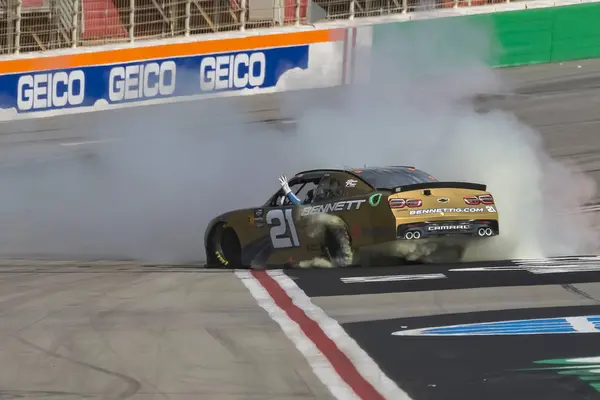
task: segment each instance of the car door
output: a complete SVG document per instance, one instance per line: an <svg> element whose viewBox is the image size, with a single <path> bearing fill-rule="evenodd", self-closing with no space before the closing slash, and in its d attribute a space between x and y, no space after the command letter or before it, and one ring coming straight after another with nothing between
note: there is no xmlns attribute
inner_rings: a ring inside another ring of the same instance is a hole
<svg viewBox="0 0 600 400"><path fill-rule="evenodd" d="M259 230L259 234L262 243L256 245L248 256L253 259L254 263L265 264L282 264L286 262L300 260L304 252L304 241L305 233L302 225L298 225L300 214L303 206L297 206L292 204L282 191L278 191L271 199L269 203L260 209L255 210L254 228ZM302 190L312 182L296 180L290 183L290 189L303 201L306 190Z"/></svg>
<svg viewBox="0 0 600 400"><path fill-rule="evenodd" d="M294 214L296 218L296 226L300 235L301 251L297 252L298 261L310 259L323 255L323 242L321 236L313 236L309 234L315 227L311 225L311 217L324 212L329 213L333 204L343 199L344 192L340 190L342 184L336 174L325 173L317 185L323 190L324 197L315 198L312 203L301 208L299 214ZM338 210L333 212L333 214L339 214ZM332 187L338 188L332 191Z"/></svg>

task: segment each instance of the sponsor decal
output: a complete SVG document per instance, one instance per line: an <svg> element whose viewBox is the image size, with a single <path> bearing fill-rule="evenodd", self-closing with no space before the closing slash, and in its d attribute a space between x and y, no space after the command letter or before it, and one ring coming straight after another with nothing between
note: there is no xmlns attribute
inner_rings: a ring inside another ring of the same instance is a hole
<svg viewBox="0 0 600 400"><path fill-rule="evenodd" d="M254 215L252 219L252 221L255 227L258 228L264 227L265 225L263 214L264 213L263 209L259 209L255 210Z"/></svg>
<svg viewBox="0 0 600 400"><path fill-rule="evenodd" d="M228 265L228 262L218 250L216 253L215 251L216 256L220 262L224 265Z"/></svg>
<svg viewBox="0 0 600 400"><path fill-rule="evenodd" d="M437 201L441 203L446 203L450 200L447 198L438 198Z"/></svg>
<svg viewBox="0 0 600 400"><path fill-rule="evenodd" d="M108 95L111 102L120 102L125 100L144 99L153 98L157 96L170 96L175 92L176 86L176 74L177 68L174 61L165 61L160 63L156 62L115 67L110 70L109 74Z"/></svg>
<svg viewBox="0 0 600 400"><path fill-rule="evenodd" d="M466 224L463 224L459 225L444 225L432 226L428 226L428 231L452 230L467 230L471 228L471 225Z"/></svg>
<svg viewBox="0 0 600 400"><path fill-rule="evenodd" d="M229 55L208 56L203 58L200 64L200 87L202 91L211 91L227 89L240 89L248 87L260 87L265 83L266 69L266 56L264 52L260 52L229 54Z"/></svg>
<svg viewBox="0 0 600 400"><path fill-rule="evenodd" d="M585 382L595 390L600 392L600 356L592 356L594 357L571 358L566 358L550 359L535 361L534 364L547 365L537 368L530 368L515 370L518 371L553 371L560 375L576 377Z"/></svg>
<svg viewBox="0 0 600 400"><path fill-rule="evenodd" d="M485 207L488 212L492 213L496 213L497 211L494 206L487 206Z"/></svg>
<svg viewBox="0 0 600 400"><path fill-rule="evenodd" d="M356 200L342 201L321 205L306 207L303 208L301 212L301 216L307 216L322 213L339 212L344 211L359 210L362 204L367 201L364 199Z"/></svg>
<svg viewBox="0 0 600 400"><path fill-rule="evenodd" d="M94 106L98 102L113 104L144 101L154 99L194 96L247 89L262 89L275 87L283 73L294 68L307 69L309 60L309 44L262 49L155 59L132 62L112 62L100 65L76 66L69 69L58 69L41 72L20 73L16 72L0 75L0 109L16 108L18 112L29 112ZM64 62L58 61L56 65L64 65Z"/></svg>
<svg viewBox="0 0 600 400"><path fill-rule="evenodd" d="M350 277L344 277L340 279L343 283L349 284L358 283L370 283L385 282L408 281L426 280L437 279L443 279L447 278L444 274L438 273L431 274L400 275L372 276Z"/></svg>
<svg viewBox="0 0 600 400"><path fill-rule="evenodd" d="M457 213L479 213L484 212L484 208L439 208L435 209L411 210L408 215L421 215L434 214Z"/></svg>
<svg viewBox="0 0 600 400"><path fill-rule="evenodd" d="M377 193L370 196L369 200L369 204L373 207L375 207L379 205L382 197L382 195L381 193Z"/></svg>
<svg viewBox="0 0 600 400"><path fill-rule="evenodd" d="M356 185L358 182L358 181L353 179L349 179L348 181L347 179L345 186L348 187L356 187Z"/></svg>
<svg viewBox="0 0 600 400"><path fill-rule="evenodd" d="M477 323L415 329L393 332L392 335L401 336L483 336L516 335L570 334L585 333L596 333L600 332L598 328L600 323L600 315L593 315L589 316L583 316L551 318L519 320Z"/></svg>
<svg viewBox="0 0 600 400"><path fill-rule="evenodd" d="M19 111L23 111L38 110L60 108L67 106L79 106L84 102L86 81L84 72L80 69L68 71L59 71L52 73L43 73L31 75L23 75L19 77L17 84L17 107Z"/></svg>

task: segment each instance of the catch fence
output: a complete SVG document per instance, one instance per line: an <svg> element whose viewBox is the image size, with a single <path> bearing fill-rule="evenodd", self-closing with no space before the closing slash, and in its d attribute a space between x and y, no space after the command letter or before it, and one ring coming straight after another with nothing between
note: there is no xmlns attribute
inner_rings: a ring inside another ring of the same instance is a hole
<svg viewBox="0 0 600 400"><path fill-rule="evenodd" d="M515 0L270 0L0 0L0 54L11 54L114 43L189 36L211 33L288 25L303 25L316 20L344 20L445 8L474 7L489 4L510 2Z"/></svg>

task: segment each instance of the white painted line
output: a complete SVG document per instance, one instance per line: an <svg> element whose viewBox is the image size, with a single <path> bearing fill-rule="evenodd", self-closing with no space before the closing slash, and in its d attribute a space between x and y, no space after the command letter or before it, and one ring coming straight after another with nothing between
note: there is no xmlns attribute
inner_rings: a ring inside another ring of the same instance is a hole
<svg viewBox="0 0 600 400"><path fill-rule="evenodd" d="M448 272L473 272L496 271L526 271L526 268L519 266L500 266L498 267L474 267L460 268L456 268L448 270Z"/></svg>
<svg viewBox="0 0 600 400"><path fill-rule="evenodd" d="M253 277L249 271L236 271L236 275L248 289L257 302L281 328L286 335L300 352L304 355L316 375L337 399L359 399L350 388L336 372L332 365L318 349L314 343L304 334L299 325L290 318L285 311L275 304L274 300L260 283Z"/></svg>
<svg viewBox="0 0 600 400"><path fill-rule="evenodd" d="M257 301L281 327L288 337L306 358L316 374L337 399L352 399L361 398L366 399L413 400L388 377L384 373L374 361L345 331L338 322L326 315L322 309L316 306L304 292L292 279L280 271L258 272L236 271L236 275L241 279ZM334 346L328 346L326 350L318 345L326 340L332 342ZM287 305L282 308L276 303L283 304L291 300L293 305ZM363 394L370 391L375 394L368 397ZM273 294L277 290L282 292Z"/></svg>
<svg viewBox="0 0 600 400"><path fill-rule="evenodd" d="M379 367L375 362L346 332L337 321L330 317L319 307L315 305L305 293L295 282L282 272L270 271L268 272L280 285L292 299L296 305L300 308L314 321L315 321L330 339L335 342L342 352L350 359L361 374L373 387L387 399L400 400L411 400L407 393L400 389Z"/></svg>
<svg viewBox="0 0 600 400"><path fill-rule="evenodd" d="M448 277L441 273L436 273L432 274L425 274L403 275L372 276L352 277L343 277L339 279L344 283L350 284L355 283L370 283L383 282L406 281L431 280L432 279L444 279Z"/></svg>
<svg viewBox="0 0 600 400"><path fill-rule="evenodd" d="M115 141L117 140L98 140L96 141L88 141L76 142L64 143L60 143L61 146L66 146L64 147L71 146L77 146L84 145L95 144L111 142Z"/></svg>
<svg viewBox="0 0 600 400"><path fill-rule="evenodd" d="M598 331L593 323L589 321L586 317L567 317L566 319L568 323L570 323L573 328L578 332L589 333L594 332L598 332Z"/></svg>

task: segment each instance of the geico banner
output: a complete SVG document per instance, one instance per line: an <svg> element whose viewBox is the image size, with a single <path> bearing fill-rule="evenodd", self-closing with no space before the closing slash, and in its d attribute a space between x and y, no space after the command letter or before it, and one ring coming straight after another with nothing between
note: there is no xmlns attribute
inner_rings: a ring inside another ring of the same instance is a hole
<svg viewBox="0 0 600 400"><path fill-rule="evenodd" d="M103 100L110 104L140 101L157 98L188 96L209 93L247 89L275 87L282 74L293 68L307 69L308 63L309 45L301 45L281 48L203 55L99 66L94 66L47 71L37 73L0 75L0 107L4 109L16 108L18 112L29 112L92 106L97 102Z"/></svg>

